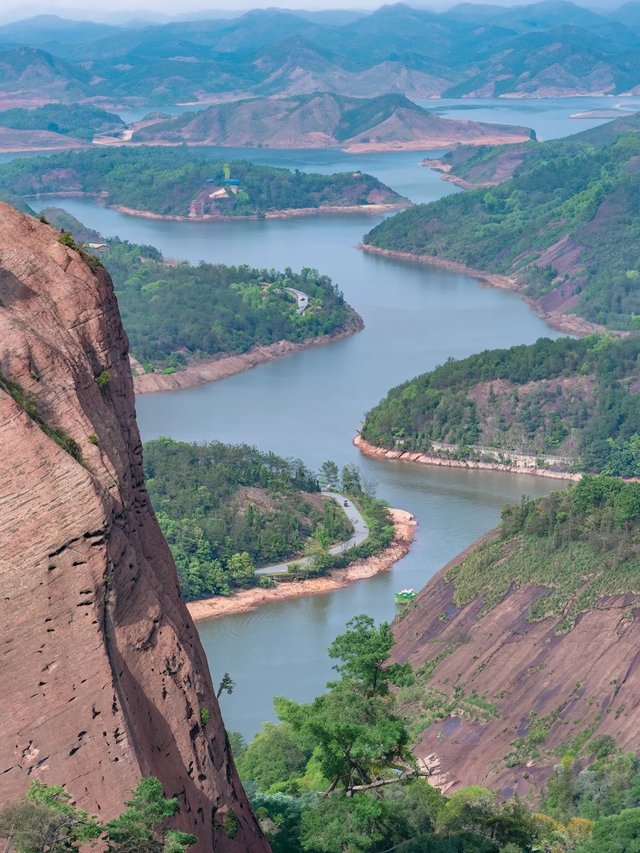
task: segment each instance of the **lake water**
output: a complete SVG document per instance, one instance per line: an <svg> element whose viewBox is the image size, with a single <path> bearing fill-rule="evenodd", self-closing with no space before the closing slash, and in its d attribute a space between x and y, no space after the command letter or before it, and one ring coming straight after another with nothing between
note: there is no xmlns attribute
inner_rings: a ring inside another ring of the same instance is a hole
<svg viewBox="0 0 640 853"><path fill-rule="evenodd" d="M419 588L445 563L496 523L504 503L519 500L522 494L542 495L563 485L555 481L489 472L424 468L362 458L350 443L363 416L391 387L452 357L461 357L489 347L504 347L556 335L515 294L483 287L474 279L431 267L364 254L354 246L379 219L364 214L275 221L217 223L161 222L125 216L86 199L64 199L59 202L86 224L104 233L158 246L167 257L281 268L316 267L333 278L365 320L365 331L327 346L316 347L214 384L176 393L144 396L137 400L138 419L144 440L167 434L181 440L245 442L289 456L298 456L315 469L328 457L340 464L357 462L388 503L412 511L419 523L416 541L409 555L390 572L333 593L264 606L256 611L198 625L215 681L227 670L238 684L233 695L221 698L227 728L252 736L264 720L273 719L272 697L281 694L303 702L320 693L332 670L325 649L353 615L365 612L380 620L394 616L394 590L407 586ZM303 169L327 171L359 169L370 172L415 201L427 201L456 190L420 164L420 152L352 156L332 151L283 152L262 150L238 152L257 161ZM527 102L528 125L549 129L558 110L565 116L576 110L573 100L565 105ZM498 114L483 106L496 121L517 121L504 115L502 102L495 103ZM567 127L578 130L587 126L574 120ZM592 108L589 99L579 99L581 108ZM568 132L560 122L556 136Z"/></svg>

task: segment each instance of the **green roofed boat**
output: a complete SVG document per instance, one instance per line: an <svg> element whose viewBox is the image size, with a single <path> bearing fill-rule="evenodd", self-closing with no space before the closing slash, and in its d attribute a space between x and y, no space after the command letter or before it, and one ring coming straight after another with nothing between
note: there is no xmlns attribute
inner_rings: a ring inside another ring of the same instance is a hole
<svg viewBox="0 0 640 853"><path fill-rule="evenodd" d="M406 588L401 590L395 594L395 600L397 604L406 604L412 601L417 595L416 591L412 588Z"/></svg>

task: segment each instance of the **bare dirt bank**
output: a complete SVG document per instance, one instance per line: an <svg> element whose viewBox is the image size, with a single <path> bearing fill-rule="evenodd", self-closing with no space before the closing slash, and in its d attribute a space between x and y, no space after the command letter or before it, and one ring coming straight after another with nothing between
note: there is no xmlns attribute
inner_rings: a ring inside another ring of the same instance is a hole
<svg viewBox="0 0 640 853"><path fill-rule="evenodd" d="M459 262L429 255L421 255L385 249L361 243L357 247L365 251L401 260L418 262L438 266L445 269L474 277L490 287L509 290L518 293L536 312L543 319L553 328L571 335L581 336L608 331L604 326L593 323L576 315L562 313L558 311L546 311L534 300L524 294L522 285L513 277L491 273L473 268ZM626 334L613 332L613 334Z"/></svg>
<svg viewBox="0 0 640 853"><path fill-rule="evenodd" d="M284 340L268 345L257 346L245 353L223 355L192 363L172 374L152 373L139 373L142 367L132 358L134 392L138 395L149 393L171 391L190 388L217 381L245 371L262 364L279 359L312 346L328 344L363 330L364 324L361 317L354 311L353 321L348 326L329 334L313 338L297 343Z"/></svg>
<svg viewBox="0 0 640 853"><path fill-rule="evenodd" d="M354 445L365 455L396 461L429 465L440 467L478 469L521 474L530 474L547 478L577 481L581 479L582 475L578 473L556 471L535 467L535 461L532 457L529 464L507 464L468 460L456 460L433 454L408 451L393 450L373 445L363 439L358 433L353 440Z"/></svg>
<svg viewBox="0 0 640 853"><path fill-rule="evenodd" d="M454 135L449 137L434 135L418 139L402 141L362 143L353 143L341 149L348 153L384 152L403 151L418 151L437 150L455 147L461 144L459 136ZM512 133L514 134L496 134L492 136L474 137L463 141L463 145L490 145L511 144L530 141L530 135Z"/></svg>
<svg viewBox="0 0 640 853"><path fill-rule="evenodd" d="M322 215L352 214L357 213L377 214L401 210L411 206L411 202L406 201L388 204L340 205L328 205L315 208L296 208L267 211L260 215L232 216L213 214L206 214L198 216L164 215L131 208L120 205L104 205L123 214L155 220L183 222L225 222L241 220L276 219L282 220L307 216Z"/></svg>
<svg viewBox="0 0 640 853"><path fill-rule="evenodd" d="M242 591L228 597L218 596L208 599L187 603L187 607L195 622L255 609L263 604L278 600L283 600L340 589L357 580L368 578L378 573L389 569L409 551L411 543L415 535L416 521L410 513L399 509L389 509L394 521L395 535L391 545L378 555L358 560L347 568L332 571L327 577L281 583L273 589L256 588Z"/></svg>

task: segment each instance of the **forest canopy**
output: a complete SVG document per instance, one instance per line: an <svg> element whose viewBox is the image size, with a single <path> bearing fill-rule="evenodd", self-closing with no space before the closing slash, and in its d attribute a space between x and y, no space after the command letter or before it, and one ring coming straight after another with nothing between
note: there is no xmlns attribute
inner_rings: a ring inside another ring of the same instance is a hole
<svg viewBox="0 0 640 853"><path fill-rule="evenodd" d="M255 216L273 210L366 205L371 192L377 191L390 202L399 202L401 197L374 177L357 172L323 175L254 164L245 160L225 162L194 153L185 147L145 147L132 148L120 147L98 147L87 151L58 153L47 157L17 159L0 165L0 194L10 193L20 197L42 194L73 193L103 195L107 204L164 216Z"/></svg>
<svg viewBox="0 0 640 853"><path fill-rule="evenodd" d="M608 335L573 339L539 339L535 344L488 351L459 360L452 360L393 389L366 417L362 429L363 438L377 446L423 452L432 451L434 442L445 444L459 458L477 458L487 449L509 456L509 452L560 458L575 470L630 476L640 476L640 397L638 393L640 337L621 339Z"/></svg>
<svg viewBox="0 0 640 853"><path fill-rule="evenodd" d="M41 212L45 219L68 234L74 245L99 241L103 247L98 259L84 253L89 264L103 263L113 279L123 323L128 335L132 354L149 370L173 372L193 360L229 353L242 353L257 345L266 345L286 340L296 343L338 331L358 328L360 320L328 277L308 267L297 273L288 268L284 272L208 263L167 262L156 248L112 238L103 244L101 235L85 227L65 211L52 207ZM286 288L299 289L309 297L306 309L300 313L295 297Z"/></svg>
<svg viewBox="0 0 640 853"><path fill-rule="evenodd" d="M614 122L609 130L599 128L577 136L524 146L522 157L511 178L495 186L451 195L427 205L418 205L382 222L364 237L364 243L381 248L457 261L473 268L514 277L520 287L544 309L576 313L590 321L621 330L640 329L640 261L638 257L640 178L636 163L640 152L640 131L621 124L616 134ZM489 169L492 158L510 155L508 151L493 148L476 154L460 170L465 175L472 167Z"/></svg>

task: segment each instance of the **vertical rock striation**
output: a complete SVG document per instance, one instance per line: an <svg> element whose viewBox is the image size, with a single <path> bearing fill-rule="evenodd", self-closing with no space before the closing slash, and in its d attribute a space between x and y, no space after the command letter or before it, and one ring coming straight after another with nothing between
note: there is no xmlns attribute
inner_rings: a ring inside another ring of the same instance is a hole
<svg viewBox="0 0 640 853"><path fill-rule="evenodd" d="M79 253L59 243L57 231L2 204L0 208L0 735L0 803L20 797L33 778L65 785L80 805L108 819L116 814L141 775L155 775L162 780L167 795L179 797L181 809L176 825L199 836L198 851L267 851L235 771L204 654L192 621L180 597L174 564L149 502L143 479L141 444L136 423L128 349L110 279L100 266L93 274Z"/></svg>

